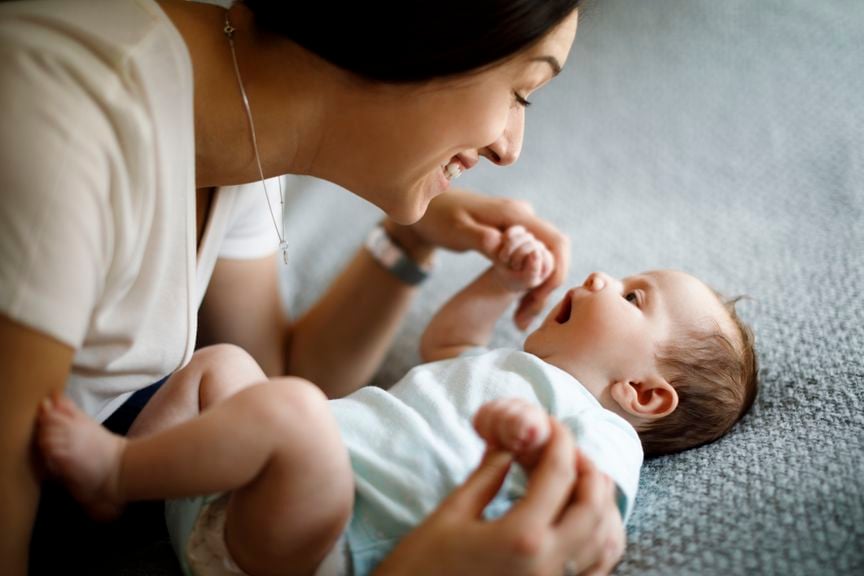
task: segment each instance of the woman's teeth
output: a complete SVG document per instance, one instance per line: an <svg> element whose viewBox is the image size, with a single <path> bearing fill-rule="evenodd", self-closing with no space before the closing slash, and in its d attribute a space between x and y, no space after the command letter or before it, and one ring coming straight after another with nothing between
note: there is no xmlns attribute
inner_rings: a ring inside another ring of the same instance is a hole
<svg viewBox="0 0 864 576"><path fill-rule="evenodd" d="M446 165L444 169L445 174L448 180L453 180L457 178L461 175L463 171L462 166L458 163L452 161Z"/></svg>

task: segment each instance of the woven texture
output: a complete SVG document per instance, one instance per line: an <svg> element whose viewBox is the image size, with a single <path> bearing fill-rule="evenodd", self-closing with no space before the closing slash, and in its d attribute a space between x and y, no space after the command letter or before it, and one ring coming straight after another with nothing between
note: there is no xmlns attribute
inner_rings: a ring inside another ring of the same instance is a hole
<svg viewBox="0 0 864 576"><path fill-rule="evenodd" d="M531 200L537 211L571 235L574 247L570 283L580 282L593 269L624 276L644 269L673 267L690 271L728 295L746 294L752 298L739 304L740 314L755 328L763 385L753 410L728 436L712 445L647 463L628 533L628 548L617 575L864 574L864 190L864 2L857 0L724 0L601 0L587 8L566 70L556 82L531 97L523 158L512 168L477 167L458 182L466 187ZM381 214L360 201L321 182L294 180L286 223L295 264L284 272L285 301L295 314L310 304ZM377 382L391 384L416 362L418 337L435 308L485 266L479 257L447 254L433 278L424 287ZM520 345L523 338L506 319L500 323L494 345ZM326 226L333 241L320 242Z"/></svg>

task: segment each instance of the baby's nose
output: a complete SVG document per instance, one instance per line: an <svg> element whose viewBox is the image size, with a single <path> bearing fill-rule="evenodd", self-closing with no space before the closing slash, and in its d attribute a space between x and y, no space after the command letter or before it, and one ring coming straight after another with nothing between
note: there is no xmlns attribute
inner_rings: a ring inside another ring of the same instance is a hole
<svg viewBox="0 0 864 576"><path fill-rule="evenodd" d="M599 292L606 286L607 282L605 274L598 272L592 272L586 279L583 284L583 287L592 292Z"/></svg>

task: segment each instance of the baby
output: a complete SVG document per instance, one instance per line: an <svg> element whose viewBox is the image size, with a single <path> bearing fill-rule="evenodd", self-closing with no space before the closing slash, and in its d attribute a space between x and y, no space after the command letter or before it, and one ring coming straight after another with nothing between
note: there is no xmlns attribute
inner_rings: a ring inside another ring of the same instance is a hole
<svg viewBox="0 0 864 576"><path fill-rule="evenodd" d="M619 280L596 272L571 289L519 350L485 350L496 322L519 294L541 283L551 273L552 259L547 249L521 227L508 229L496 263L444 305L431 321L420 342L424 364L412 370L388 391L369 386L341 399L327 401L315 386L298 378L268 379L249 356L233 347L219 346L199 351L158 393L173 400L141 413L135 427L147 434L129 438L115 437L59 396L43 403L37 438L48 467L94 515L109 516L130 500L171 498L166 511L173 542L186 572L197 574L320 573L369 573L387 552L475 468L487 446L512 452L522 467L530 470L550 436L550 415L569 425L582 452L615 481L620 509L625 520L633 506L643 455L670 453L710 442L725 434L752 404L756 391L756 362L749 330L738 320L732 304L724 302L702 282L679 271L653 271ZM504 512L524 490L525 475L516 467L484 514L491 519ZM201 415L184 421L161 406L177 407L185 399Z"/></svg>

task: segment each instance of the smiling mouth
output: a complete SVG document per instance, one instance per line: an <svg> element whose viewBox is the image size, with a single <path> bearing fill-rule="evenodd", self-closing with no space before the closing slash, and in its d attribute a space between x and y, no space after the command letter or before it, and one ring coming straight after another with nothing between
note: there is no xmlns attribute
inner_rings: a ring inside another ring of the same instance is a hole
<svg viewBox="0 0 864 576"><path fill-rule="evenodd" d="M560 306L558 313L556 314L555 321L560 324L566 323L570 318L572 310L572 292L568 291L563 300Z"/></svg>
<svg viewBox="0 0 864 576"><path fill-rule="evenodd" d="M459 177L463 173L463 169L462 165L456 162L450 161L444 168L444 173L448 180L454 180Z"/></svg>

